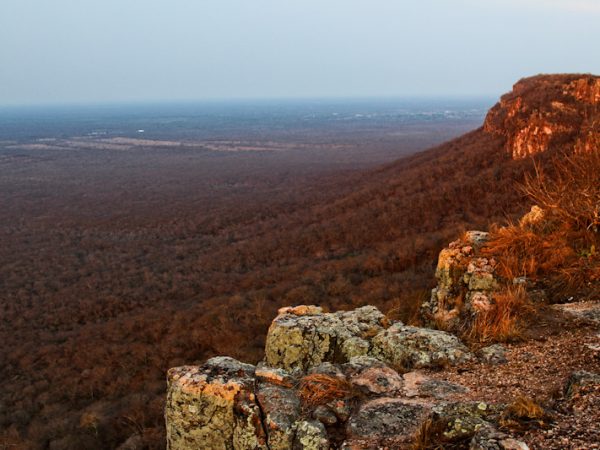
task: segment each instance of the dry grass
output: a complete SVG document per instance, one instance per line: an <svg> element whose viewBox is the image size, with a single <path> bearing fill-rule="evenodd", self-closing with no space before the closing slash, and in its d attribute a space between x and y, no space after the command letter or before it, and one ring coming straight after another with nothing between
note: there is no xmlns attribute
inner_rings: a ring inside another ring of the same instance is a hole
<svg viewBox="0 0 600 450"><path fill-rule="evenodd" d="M440 421L435 421L431 419L425 421L421 427L413 445L412 444L411 450L436 450L445 448L444 446L442 437L445 430L445 424Z"/></svg>
<svg viewBox="0 0 600 450"><path fill-rule="evenodd" d="M567 236L563 230L555 230L547 233L540 230L536 230L518 225L511 224L505 227L492 227L490 234L490 240L482 250L483 254L495 257L498 261L497 273L506 280L511 280L516 277L523 276L535 280L566 264L576 256L574 249L567 242Z"/></svg>
<svg viewBox="0 0 600 450"><path fill-rule="evenodd" d="M505 227L492 228L490 238L482 252L498 260L497 273L508 282L518 276L524 276L533 281L542 281L552 299L560 301L571 296L600 296L600 256L597 250L600 245L600 149L589 154L565 156L553 160L550 166L551 178L537 165L535 175L527 178L521 189L544 210L543 220L533 224L510 224Z"/></svg>
<svg viewBox="0 0 600 450"><path fill-rule="evenodd" d="M521 396L506 407L501 416L500 423L502 427L517 431L524 431L535 427L540 428L547 428L551 419L549 415L542 406L533 399Z"/></svg>
<svg viewBox="0 0 600 450"><path fill-rule="evenodd" d="M311 374L303 377L300 382L299 387L299 396L305 406L315 406L325 404L333 400L340 399L351 398L356 394L351 383L342 378L325 374Z"/></svg>
<svg viewBox="0 0 600 450"><path fill-rule="evenodd" d="M600 236L596 232L589 230L574 230L565 222L556 223L556 217L550 217L537 229L515 225L500 228L496 227L492 229L490 239L481 253L498 260L497 274L508 282L516 277L524 276L533 281L542 281L551 296L558 299L575 294L586 295L597 295L600 288L600 259L596 248Z"/></svg>
<svg viewBox="0 0 600 450"><path fill-rule="evenodd" d="M522 335L522 328L525 320L532 314L534 310L525 290L522 286L510 286L499 292L494 295L494 302L491 309L487 311L483 311L478 314L465 333L465 338L470 342L484 343L495 342L504 342L518 340Z"/></svg>
<svg viewBox="0 0 600 450"><path fill-rule="evenodd" d="M539 164L535 164L535 171L534 175L526 177L522 190L544 210L552 213L576 229L580 229L597 231L600 227L600 148L587 154L575 155L563 155L552 160L550 171L554 174L549 177Z"/></svg>
<svg viewBox="0 0 600 450"><path fill-rule="evenodd" d="M471 438L470 436L451 442L444 434L447 430L447 422L444 420L439 420L429 419L423 423L415 440L411 447L411 450L455 450L468 448Z"/></svg>

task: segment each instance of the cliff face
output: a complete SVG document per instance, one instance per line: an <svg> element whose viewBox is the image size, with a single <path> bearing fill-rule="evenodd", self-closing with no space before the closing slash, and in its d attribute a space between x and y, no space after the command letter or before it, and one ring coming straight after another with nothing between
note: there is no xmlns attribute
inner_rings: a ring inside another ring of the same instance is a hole
<svg viewBox="0 0 600 450"><path fill-rule="evenodd" d="M504 138L506 149L515 160L556 148L571 149L577 152L586 152L600 145L600 77L591 75L541 75L523 79L515 84L512 91L502 96L500 101L489 111L484 124L484 131Z"/></svg>

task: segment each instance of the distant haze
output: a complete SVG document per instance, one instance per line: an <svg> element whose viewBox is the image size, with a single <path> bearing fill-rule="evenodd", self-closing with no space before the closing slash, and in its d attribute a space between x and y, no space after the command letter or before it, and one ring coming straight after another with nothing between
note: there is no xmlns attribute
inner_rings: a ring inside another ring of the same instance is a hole
<svg viewBox="0 0 600 450"><path fill-rule="evenodd" d="M0 106L24 104L196 100L228 98L446 96L495 96L508 90L519 77L545 72L600 72L600 0L426 0L412 1L388 0L0 0Z"/></svg>

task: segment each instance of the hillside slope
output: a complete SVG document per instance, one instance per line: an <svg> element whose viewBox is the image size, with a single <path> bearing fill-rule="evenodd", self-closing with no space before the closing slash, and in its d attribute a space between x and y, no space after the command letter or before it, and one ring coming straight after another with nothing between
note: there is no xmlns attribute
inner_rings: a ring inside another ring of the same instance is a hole
<svg viewBox="0 0 600 450"><path fill-rule="evenodd" d="M202 361L215 354L227 354L253 363L261 358L267 326L279 307L291 304L314 303L341 310L372 303L394 318L409 320L432 287L436 254L463 229L486 228L490 223L521 215L530 206L515 186L532 167L531 159L520 157L538 148L547 150L537 156L543 161L547 155L562 150L583 151L597 140L600 100L597 94L598 77L583 75L537 76L522 80L491 111L483 127L440 146L368 172L311 180L309 200L279 200L275 206L253 206L238 212L233 206L221 220L208 222L196 214L124 226L120 221L91 226L60 224L47 235L32 234L19 239L39 247L41 257L34 256L11 272L16 281L5 280L6 297L0 328L3 379L0 416L1 438L19 448L113 448L138 431L149 446L162 447L164 375L168 367ZM79 280L88 270L98 274L93 285L82 288ZM31 273L54 273L50 281L31 280ZM10 240L6 248L18 250L21 240ZM82 255L82 242L94 250ZM38 304L31 301L39 295L48 301Z"/></svg>

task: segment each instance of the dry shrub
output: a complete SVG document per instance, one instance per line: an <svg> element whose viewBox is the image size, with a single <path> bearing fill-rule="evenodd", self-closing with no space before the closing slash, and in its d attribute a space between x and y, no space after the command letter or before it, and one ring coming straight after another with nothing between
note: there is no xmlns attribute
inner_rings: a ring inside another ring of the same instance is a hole
<svg viewBox="0 0 600 450"><path fill-rule="evenodd" d="M482 250L483 254L495 257L498 261L497 273L506 280L511 280L516 277L523 276L535 280L566 264L576 256L572 247L567 244L564 232L556 231L545 234L527 227L511 224L505 227L492 227L490 234L490 239Z"/></svg>
<svg viewBox="0 0 600 450"><path fill-rule="evenodd" d="M325 374L316 374L308 374L301 379L299 389L299 395L304 405L311 406L321 405L333 400L353 397L355 394L352 384L343 378Z"/></svg>
<svg viewBox="0 0 600 450"><path fill-rule="evenodd" d="M442 442L443 433L445 430L445 424L440 421L436 421L429 419L422 424L414 443L411 448L411 450L436 450L445 448Z"/></svg>
<svg viewBox="0 0 600 450"><path fill-rule="evenodd" d="M471 438L469 435L462 439L451 441L443 434L447 431L447 423L445 420L437 419L438 420L429 419L422 424L414 442L411 447L411 450L448 450L468 448Z"/></svg>
<svg viewBox="0 0 600 450"><path fill-rule="evenodd" d="M575 229L580 229L597 231L600 226L600 147L588 153L573 155L562 155L552 160L550 170L554 175L549 177L539 164L535 164L535 171L533 175L526 176L523 191L544 210L552 213Z"/></svg>
<svg viewBox="0 0 600 450"><path fill-rule="evenodd" d="M520 396L514 401L506 407L501 416L500 421L500 425L505 428L518 431L524 431L533 428L547 428L551 419L549 415L543 407L533 399L524 396Z"/></svg>
<svg viewBox="0 0 600 450"><path fill-rule="evenodd" d="M493 303L490 309L486 311L482 311L478 314L470 325L465 333L466 339L471 342L487 343L488 342L505 342L515 340L521 337L523 323L534 310L525 290L521 285L516 286L510 286L499 292L494 295Z"/></svg>
<svg viewBox="0 0 600 450"><path fill-rule="evenodd" d="M600 243L600 149L587 154L563 156L552 161L550 165L551 177L538 164L533 176L527 177L522 187L523 191L543 209L545 215L537 224L510 224L505 227L492 228L489 241L481 252L498 260L497 273L509 282L515 277L524 276L534 281L542 281L552 298L561 300L571 296L592 296L600 294L600 260L597 250Z"/></svg>
<svg viewBox="0 0 600 450"><path fill-rule="evenodd" d="M446 429L446 424L439 420L436 421L429 419L423 423L413 445L412 445L411 450L440 450L450 448L448 443L444 441L443 434Z"/></svg>

